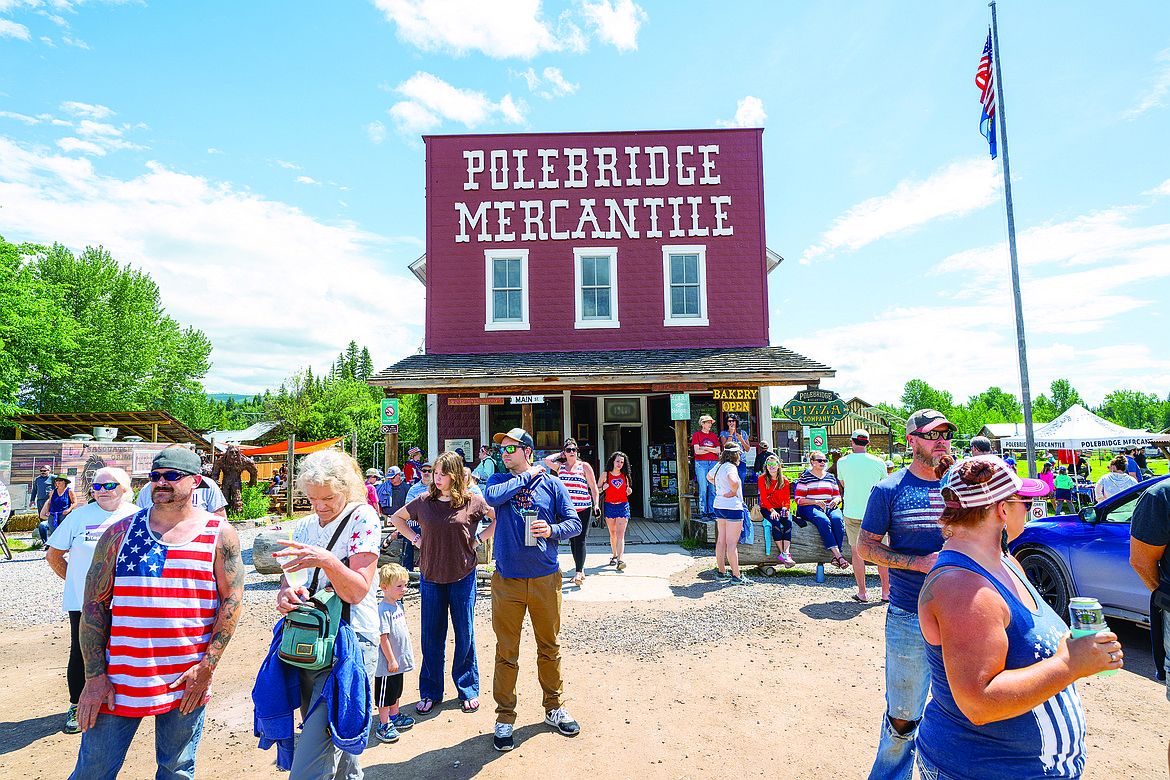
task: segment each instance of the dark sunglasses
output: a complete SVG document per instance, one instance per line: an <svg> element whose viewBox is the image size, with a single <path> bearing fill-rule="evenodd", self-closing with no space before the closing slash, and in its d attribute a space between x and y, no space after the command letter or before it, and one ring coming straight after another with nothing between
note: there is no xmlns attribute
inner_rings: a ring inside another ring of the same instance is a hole
<svg viewBox="0 0 1170 780"><path fill-rule="evenodd" d="M119 483L115 482L108 482L106 483L93 483L91 487L95 491L99 491L103 490L108 491L112 491L119 487Z"/></svg>
<svg viewBox="0 0 1170 780"><path fill-rule="evenodd" d="M576 447L568 447L563 450L567 453L572 452L578 452L578 448Z"/></svg>
<svg viewBox="0 0 1170 780"><path fill-rule="evenodd" d="M818 463L823 463L827 462L827 459L823 458L813 458L812 457L811 462Z"/></svg>
<svg viewBox="0 0 1170 780"><path fill-rule="evenodd" d="M153 483L163 480L167 482L176 482L186 477L194 475L187 473L173 470L162 472L149 472L149 480Z"/></svg>
<svg viewBox="0 0 1170 780"><path fill-rule="evenodd" d="M433 469L429 468L424 468L420 470L420 473L433 473Z"/></svg>
<svg viewBox="0 0 1170 780"><path fill-rule="evenodd" d="M935 430L924 432L913 432L911 435L927 440L937 440L941 438L947 440L951 440L953 436L953 431L949 430Z"/></svg>
<svg viewBox="0 0 1170 780"><path fill-rule="evenodd" d="M501 448L502 451L507 454L514 454L516 451L525 449L524 445L517 445L502 445Z"/></svg>

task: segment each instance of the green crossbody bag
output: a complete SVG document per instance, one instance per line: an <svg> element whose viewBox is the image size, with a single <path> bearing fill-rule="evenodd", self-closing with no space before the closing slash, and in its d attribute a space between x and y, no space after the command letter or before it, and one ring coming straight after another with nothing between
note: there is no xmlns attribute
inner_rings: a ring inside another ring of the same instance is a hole
<svg viewBox="0 0 1170 780"><path fill-rule="evenodd" d="M309 670L318 670L332 667L334 644L343 615L344 601L330 589L317 594L316 590L320 571L317 567L308 591L313 595L308 602L297 606L285 616L277 655L283 662ZM348 513L337 529L327 549L331 550L348 524Z"/></svg>

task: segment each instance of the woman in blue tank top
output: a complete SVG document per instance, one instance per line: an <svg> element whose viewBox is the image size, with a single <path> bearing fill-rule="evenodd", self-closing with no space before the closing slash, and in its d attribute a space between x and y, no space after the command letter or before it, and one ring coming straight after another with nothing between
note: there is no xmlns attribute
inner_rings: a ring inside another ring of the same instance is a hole
<svg viewBox="0 0 1170 780"><path fill-rule="evenodd" d="M1103 670L1121 668L1123 652L1115 634L1108 632L1070 640L1067 626L1030 585L1015 559L1002 553L1001 540L1005 527L1010 540L1022 532L1032 497L1045 495L1049 489L1041 480L1022 479L997 456L979 456L955 463L944 479L942 493L946 507L940 519L947 540L923 586L919 601L919 617L932 676L932 694L916 736L917 761L925 780L1027 780L1031 778L1080 778L1085 764L1085 720L1073 681Z"/></svg>

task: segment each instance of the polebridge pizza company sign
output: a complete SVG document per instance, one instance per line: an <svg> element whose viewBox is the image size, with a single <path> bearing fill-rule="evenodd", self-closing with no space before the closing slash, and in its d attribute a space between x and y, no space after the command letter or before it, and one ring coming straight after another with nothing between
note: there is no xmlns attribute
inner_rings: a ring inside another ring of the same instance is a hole
<svg viewBox="0 0 1170 780"><path fill-rule="evenodd" d="M805 426L826 427L846 417L849 413L849 407L836 392L824 390L805 390L797 393L782 409L785 415Z"/></svg>

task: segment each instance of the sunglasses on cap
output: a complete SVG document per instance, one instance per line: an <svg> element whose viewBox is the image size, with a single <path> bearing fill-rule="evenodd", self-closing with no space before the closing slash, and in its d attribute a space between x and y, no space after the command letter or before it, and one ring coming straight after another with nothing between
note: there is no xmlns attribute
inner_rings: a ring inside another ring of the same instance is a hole
<svg viewBox="0 0 1170 780"><path fill-rule="evenodd" d="M91 487L95 491L112 491L121 486L116 482L107 482L105 483L93 483Z"/></svg>
<svg viewBox="0 0 1170 780"><path fill-rule="evenodd" d="M164 472L149 472L149 480L153 483L157 482L161 480L168 482L176 482L186 477L195 475L189 473L173 470L169 470Z"/></svg>
<svg viewBox="0 0 1170 780"><path fill-rule="evenodd" d="M924 432L914 432L910 435L927 440L937 440L941 438L947 440L951 440L953 437L953 431L948 429L946 430L935 430Z"/></svg>

